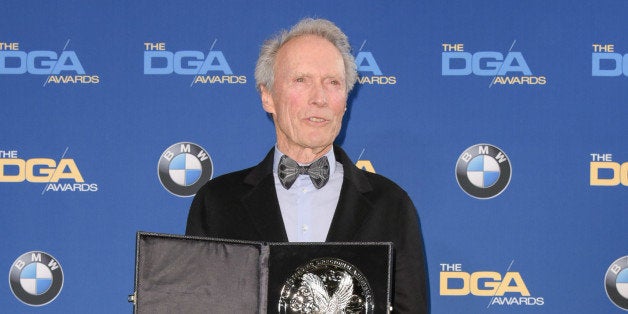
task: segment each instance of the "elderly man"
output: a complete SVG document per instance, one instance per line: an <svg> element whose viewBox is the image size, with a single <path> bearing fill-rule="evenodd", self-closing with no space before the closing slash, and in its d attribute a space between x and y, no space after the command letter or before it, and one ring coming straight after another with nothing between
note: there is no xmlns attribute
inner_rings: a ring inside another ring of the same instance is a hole
<svg viewBox="0 0 628 314"><path fill-rule="evenodd" d="M256 67L255 76L263 107L272 117L276 133L276 145L259 164L251 168L218 177L210 181L198 191L191 206L185 234L233 239L275 242L369 242L380 241L393 242L395 250L394 279L394 311L400 313L428 313L428 304L422 238L415 207L405 191L384 177L358 169L341 148L332 144L340 131L348 95L357 80L356 67L346 35L330 21L318 19L304 19L292 28L264 43Z"/></svg>

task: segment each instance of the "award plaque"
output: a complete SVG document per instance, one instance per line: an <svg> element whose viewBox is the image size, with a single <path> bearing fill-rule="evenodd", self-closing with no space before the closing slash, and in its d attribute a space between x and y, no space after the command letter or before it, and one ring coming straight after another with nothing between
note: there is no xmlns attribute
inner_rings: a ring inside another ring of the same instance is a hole
<svg viewBox="0 0 628 314"><path fill-rule="evenodd" d="M391 297L392 243L374 243L272 243L137 232L135 290L128 300L134 304L134 313L187 313L241 313L332 314L341 313L354 314L389 313Z"/></svg>

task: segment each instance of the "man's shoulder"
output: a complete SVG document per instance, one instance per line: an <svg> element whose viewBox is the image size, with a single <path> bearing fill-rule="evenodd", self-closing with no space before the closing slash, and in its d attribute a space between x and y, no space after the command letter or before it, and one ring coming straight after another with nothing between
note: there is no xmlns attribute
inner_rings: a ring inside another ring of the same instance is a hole
<svg viewBox="0 0 628 314"><path fill-rule="evenodd" d="M345 172L345 178L352 182L358 190L363 193L375 192L375 194L384 193L394 193L395 196L407 194L398 184L383 175L371 172L365 170L357 167L342 148L338 146L334 146L334 150L336 155L336 160L342 164Z"/></svg>
<svg viewBox="0 0 628 314"><path fill-rule="evenodd" d="M210 194L219 197L224 197L240 195L248 191L252 188L262 183L270 177L272 179L272 165L273 149L271 149L263 160L256 165L240 170L223 174L210 180L201 187L197 194L206 195Z"/></svg>
<svg viewBox="0 0 628 314"><path fill-rule="evenodd" d="M355 174L356 180L366 182L371 192L379 194L389 194L393 197L397 197L403 195L407 195L407 192L400 186L397 183L385 176L380 174L367 171L363 169L355 168ZM365 184L357 183L363 186Z"/></svg>
<svg viewBox="0 0 628 314"><path fill-rule="evenodd" d="M238 182L243 181L254 168L255 167L250 167L248 168L239 170L220 175L213 179L208 182L209 183L213 181L217 184L232 182Z"/></svg>
<svg viewBox="0 0 628 314"><path fill-rule="evenodd" d="M244 169L224 174L223 174L212 179L205 183L198 192L197 194L211 193L214 194L214 193L218 194L225 193L229 191L235 191L239 189L239 187L246 186L245 181L246 177L250 174L254 167Z"/></svg>

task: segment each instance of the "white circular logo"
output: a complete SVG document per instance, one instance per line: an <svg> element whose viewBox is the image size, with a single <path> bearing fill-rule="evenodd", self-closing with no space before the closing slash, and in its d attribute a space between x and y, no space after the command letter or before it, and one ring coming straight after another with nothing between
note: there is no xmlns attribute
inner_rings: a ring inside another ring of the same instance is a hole
<svg viewBox="0 0 628 314"><path fill-rule="evenodd" d="M12 265L9 275L9 280L11 289L16 298L28 305L35 306L41 306L52 302L59 294L63 285L63 272L61 266L55 258L44 252L36 251L32 251L24 254L17 258Z"/></svg>
<svg viewBox="0 0 628 314"><path fill-rule="evenodd" d="M510 182L511 174L511 165L508 157L502 150L495 146L488 144L476 144L466 149L459 157L455 169L457 181L462 190L471 196L476 198L483 199L493 198L503 192Z"/></svg>
<svg viewBox="0 0 628 314"><path fill-rule="evenodd" d="M170 192L178 196L186 197L194 195L204 184L212 178L213 172L213 164L210 156L203 148L196 144L188 142L180 142L171 146L163 152L158 164L158 175L163 187Z"/></svg>
<svg viewBox="0 0 628 314"><path fill-rule="evenodd" d="M609 298L615 305L624 310L628 310L628 255L615 260L608 269L605 276L605 287L607 295Z"/></svg>

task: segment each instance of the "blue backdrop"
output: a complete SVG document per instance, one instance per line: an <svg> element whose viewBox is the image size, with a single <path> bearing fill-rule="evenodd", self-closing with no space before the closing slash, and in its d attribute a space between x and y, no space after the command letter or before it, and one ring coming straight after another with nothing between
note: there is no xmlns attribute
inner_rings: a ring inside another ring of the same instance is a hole
<svg viewBox="0 0 628 314"><path fill-rule="evenodd" d="M173 187L190 185L160 179L158 165L169 167L170 147L209 154L198 167L206 175L215 176L257 164L274 143L274 128L262 109L252 74L262 40L306 16L330 18L348 34L360 71L360 83L353 94L339 143L360 167L392 178L412 196L422 222L429 272L432 313L623 313L628 307L627 235L628 148L627 143L628 40L626 18L628 2L607 0L581 4L570 1L423 1L272 1L122 1L100 2L4 1L0 14L0 190L2 214L0 269L13 276L0 286L0 303L5 313L132 313L126 297L133 292L136 230L183 234L191 198L172 193ZM32 261L46 267L37 276L40 290L28 290L25 270ZM25 304L24 297L48 304L37 306ZM63 288L45 285L62 280Z"/></svg>

